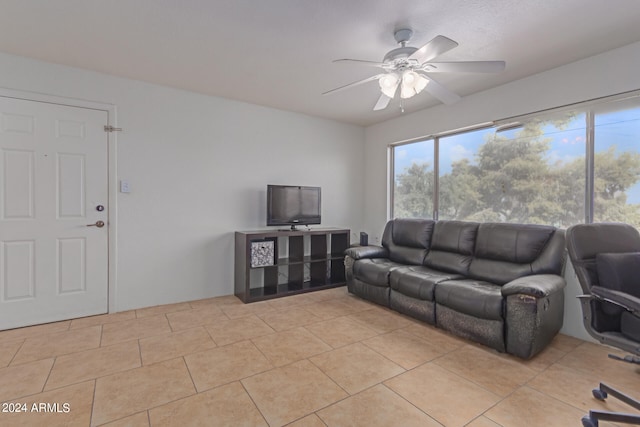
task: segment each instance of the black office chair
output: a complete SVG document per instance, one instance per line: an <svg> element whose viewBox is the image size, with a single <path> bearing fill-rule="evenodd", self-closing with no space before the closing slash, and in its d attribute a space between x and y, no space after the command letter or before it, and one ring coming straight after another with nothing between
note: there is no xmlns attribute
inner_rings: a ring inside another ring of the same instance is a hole
<svg viewBox="0 0 640 427"><path fill-rule="evenodd" d="M579 296L582 308L584 325L589 334L600 342L633 354L623 358L613 355L608 357L640 364L640 307L640 233L632 226L620 223L575 224L566 230L567 249L584 295ZM583 427L598 427L598 421L619 422L640 425L640 415L616 412L591 410L582 420ZM616 398L640 411L640 401L624 394L600 382L599 388L593 390L593 395L596 399L603 400L609 395Z"/></svg>

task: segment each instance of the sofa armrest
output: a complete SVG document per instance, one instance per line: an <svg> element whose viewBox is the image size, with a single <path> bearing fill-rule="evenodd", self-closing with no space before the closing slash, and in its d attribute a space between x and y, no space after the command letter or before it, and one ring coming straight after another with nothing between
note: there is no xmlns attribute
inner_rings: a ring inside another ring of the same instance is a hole
<svg viewBox="0 0 640 427"><path fill-rule="evenodd" d="M506 349L508 353L515 355L527 360L537 354L545 348L562 327L564 315L564 288L566 283L563 277L556 275L546 274L526 276L512 281L502 286L502 294L505 299L505 327Z"/></svg>
<svg viewBox="0 0 640 427"><path fill-rule="evenodd" d="M387 249L383 247L379 246L359 246L349 248L345 251L345 255L350 257L354 259L354 260L370 258L389 258L389 253Z"/></svg>
<svg viewBox="0 0 640 427"><path fill-rule="evenodd" d="M501 290L503 297L520 294L540 298L548 296L562 290L566 286L566 282L564 278L560 276L551 274L541 274L522 277L509 282L502 286Z"/></svg>

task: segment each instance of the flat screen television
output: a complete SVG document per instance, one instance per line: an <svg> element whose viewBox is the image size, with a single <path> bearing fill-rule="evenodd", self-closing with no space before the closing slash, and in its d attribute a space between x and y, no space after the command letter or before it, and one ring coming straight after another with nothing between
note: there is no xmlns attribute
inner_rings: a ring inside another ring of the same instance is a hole
<svg viewBox="0 0 640 427"><path fill-rule="evenodd" d="M295 230L297 225L321 224L321 187L278 185L267 185L267 226L290 226L291 230Z"/></svg>

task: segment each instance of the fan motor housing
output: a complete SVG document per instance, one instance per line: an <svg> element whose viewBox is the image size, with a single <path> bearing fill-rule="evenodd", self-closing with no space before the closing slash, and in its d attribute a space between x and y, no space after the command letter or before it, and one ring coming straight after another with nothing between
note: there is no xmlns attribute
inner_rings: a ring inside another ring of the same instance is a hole
<svg viewBox="0 0 640 427"><path fill-rule="evenodd" d="M383 61L384 63L393 62L399 60L407 59L410 56L416 51L418 50L418 48L412 47L401 47L394 49L389 52L384 56Z"/></svg>

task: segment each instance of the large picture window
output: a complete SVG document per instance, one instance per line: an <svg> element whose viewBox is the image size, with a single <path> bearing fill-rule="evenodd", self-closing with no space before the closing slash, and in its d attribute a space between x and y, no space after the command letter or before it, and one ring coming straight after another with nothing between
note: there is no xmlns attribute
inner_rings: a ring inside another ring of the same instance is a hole
<svg viewBox="0 0 640 427"><path fill-rule="evenodd" d="M522 121L435 137L423 141L391 147L393 159L392 217L417 217L459 220L547 224L563 227L582 222L599 221L621 221L640 227L640 101L635 97L619 101L609 102L570 111L551 112ZM407 153L415 153L408 160Z"/></svg>

